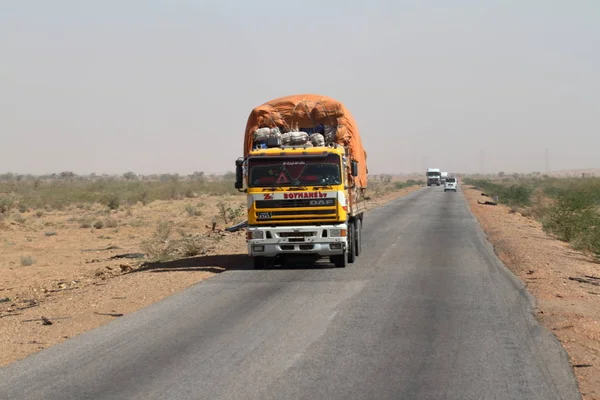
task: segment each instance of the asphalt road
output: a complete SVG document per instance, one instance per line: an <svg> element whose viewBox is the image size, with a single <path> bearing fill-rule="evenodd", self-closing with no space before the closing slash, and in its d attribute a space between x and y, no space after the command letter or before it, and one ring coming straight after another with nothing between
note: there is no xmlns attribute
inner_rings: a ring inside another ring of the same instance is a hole
<svg viewBox="0 0 600 400"><path fill-rule="evenodd" d="M444 193L440 187L425 188L366 214L364 228L364 247L361 257L347 269L323 268L292 268L256 271L245 265L215 277L138 312L123 317L107 325L0 369L0 398L5 399L333 399L544 399L576 399L581 398L565 354L557 341L531 317L532 301L520 282L499 262L460 193Z"/></svg>

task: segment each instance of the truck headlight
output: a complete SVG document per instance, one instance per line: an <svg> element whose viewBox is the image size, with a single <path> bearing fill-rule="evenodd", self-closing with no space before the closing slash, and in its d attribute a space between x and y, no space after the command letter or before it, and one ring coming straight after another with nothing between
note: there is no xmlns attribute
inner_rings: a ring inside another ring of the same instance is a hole
<svg viewBox="0 0 600 400"><path fill-rule="evenodd" d="M347 230L345 229L334 228L329 230L329 236L332 237L343 237L347 236Z"/></svg>
<svg viewBox="0 0 600 400"><path fill-rule="evenodd" d="M264 239L264 231L260 231L259 230L255 231L251 231L247 232L247 238L250 239Z"/></svg>

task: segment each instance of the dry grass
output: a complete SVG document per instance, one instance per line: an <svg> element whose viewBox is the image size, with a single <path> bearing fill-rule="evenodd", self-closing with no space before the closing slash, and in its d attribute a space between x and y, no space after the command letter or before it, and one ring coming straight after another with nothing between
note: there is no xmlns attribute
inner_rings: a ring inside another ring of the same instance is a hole
<svg viewBox="0 0 600 400"><path fill-rule="evenodd" d="M393 175L385 174L369 176L368 188L366 194L367 200L375 200L402 189L414 186L423 186L426 182L423 180L418 180L410 179L406 180L394 179Z"/></svg>
<svg viewBox="0 0 600 400"><path fill-rule="evenodd" d="M497 196L499 202L510 206L510 212L533 217L541 222L545 231L560 240L570 243L573 248L600 255L600 178L579 178L575 177L557 178L535 174L508 177L504 176L483 179L466 177L464 182L477 188L492 196Z"/></svg>
<svg viewBox="0 0 600 400"><path fill-rule="evenodd" d="M139 203L146 205L157 200L179 200L187 198L196 198L204 194L213 196L234 195L238 193L233 187L234 176L230 174L205 176L200 172L185 176L170 174L140 176L130 173L119 176L99 176L95 175L81 176L68 172L43 176L37 176L5 174L0 175L0 215L15 209L22 213L31 213L34 209L38 213L53 210L65 210L72 206L84 208L97 203L110 210L118 210L125 206L131 206Z"/></svg>

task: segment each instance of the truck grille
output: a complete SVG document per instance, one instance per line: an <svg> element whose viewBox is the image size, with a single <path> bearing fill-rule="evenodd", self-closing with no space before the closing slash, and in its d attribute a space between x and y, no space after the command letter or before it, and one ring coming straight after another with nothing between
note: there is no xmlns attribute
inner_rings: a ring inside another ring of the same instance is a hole
<svg viewBox="0 0 600 400"><path fill-rule="evenodd" d="M322 199L300 199L278 200L259 200L255 202L255 209L263 209L290 208L313 207L328 207L335 206L336 199L332 198L326 198Z"/></svg>
<svg viewBox="0 0 600 400"><path fill-rule="evenodd" d="M319 198L315 199L292 199L270 200L255 200L256 223L271 224L281 221L288 223L299 223L305 221L323 222L336 221L338 217L336 205L337 198Z"/></svg>
<svg viewBox="0 0 600 400"><path fill-rule="evenodd" d="M269 213L273 216L287 216L308 215L326 215L335 214L335 210L295 210L293 211L274 211Z"/></svg>

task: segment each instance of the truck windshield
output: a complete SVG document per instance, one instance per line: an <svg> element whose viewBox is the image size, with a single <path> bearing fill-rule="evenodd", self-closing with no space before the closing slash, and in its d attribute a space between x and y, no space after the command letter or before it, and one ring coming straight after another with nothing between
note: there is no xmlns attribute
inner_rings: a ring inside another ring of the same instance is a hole
<svg viewBox="0 0 600 400"><path fill-rule="evenodd" d="M427 176L432 177L436 177L442 175L438 172L429 172L428 171Z"/></svg>
<svg viewBox="0 0 600 400"><path fill-rule="evenodd" d="M330 154L325 157L321 158L290 157L285 159L281 158L270 159L266 158L250 158L248 166L249 170L249 187L297 186L310 185L310 186L329 185L337 185L341 184L341 160L339 156L334 154Z"/></svg>

